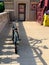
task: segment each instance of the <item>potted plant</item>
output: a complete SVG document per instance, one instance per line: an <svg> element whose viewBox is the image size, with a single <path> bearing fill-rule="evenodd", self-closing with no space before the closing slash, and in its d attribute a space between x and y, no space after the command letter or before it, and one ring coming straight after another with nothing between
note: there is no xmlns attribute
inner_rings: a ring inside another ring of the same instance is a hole
<svg viewBox="0 0 49 65"><path fill-rule="evenodd" d="M5 9L4 5L4 1L0 0L0 13L4 11Z"/></svg>

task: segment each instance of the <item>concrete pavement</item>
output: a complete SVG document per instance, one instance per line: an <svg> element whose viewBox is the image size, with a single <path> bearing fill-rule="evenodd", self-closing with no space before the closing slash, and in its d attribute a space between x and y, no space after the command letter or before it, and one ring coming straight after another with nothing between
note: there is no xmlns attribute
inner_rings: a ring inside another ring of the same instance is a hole
<svg viewBox="0 0 49 65"><path fill-rule="evenodd" d="M16 24L18 28L21 40L18 46L17 51L18 49L18 54L15 54L14 47L14 45L11 39L12 37L12 32L11 28L12 24L8 25L10 24L5 25L4 29L0 32L0 65L49 65L49 27L41 26L39 23L35 22L31 21L33 22L27 21L23 22L16 22Z"/></svg>

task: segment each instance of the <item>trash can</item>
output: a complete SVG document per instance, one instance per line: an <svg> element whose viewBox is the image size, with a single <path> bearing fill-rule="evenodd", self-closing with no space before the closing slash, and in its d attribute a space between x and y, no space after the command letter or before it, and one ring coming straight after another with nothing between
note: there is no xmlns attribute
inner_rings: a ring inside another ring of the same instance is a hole
<svg viewBox="0 0 49 65"><path fill-rule="evenodd" d="M5 9L4 5L4 1L2 0L0 0L0 14L2 11L3 13Z"/></svg>
<svg viewBox="0 0 49 65"><path fill-rule="evenodd" d="M47 11L44 15L43 25L45 26L49 26L49 11Z"/></svg>

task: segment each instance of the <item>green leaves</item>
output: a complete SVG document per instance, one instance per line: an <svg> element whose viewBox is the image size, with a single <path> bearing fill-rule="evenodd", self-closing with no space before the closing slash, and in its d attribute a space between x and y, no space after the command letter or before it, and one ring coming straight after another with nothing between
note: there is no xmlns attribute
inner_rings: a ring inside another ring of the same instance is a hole
<svg viewBox="0 0 49 65"><path fill-rule="evenodd" d="M5 7L4 9L4 2L2 1L0 1L0 13L4 11Z"/></svg>

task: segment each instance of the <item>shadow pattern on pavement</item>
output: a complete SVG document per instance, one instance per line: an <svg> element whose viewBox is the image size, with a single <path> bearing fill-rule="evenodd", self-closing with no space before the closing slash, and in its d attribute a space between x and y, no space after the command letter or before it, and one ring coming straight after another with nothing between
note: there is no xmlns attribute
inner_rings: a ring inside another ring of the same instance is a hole
<svg viewBox="0 0 49 65"><path fill-rule="evenodd" d="M10 55L14 54L14 50L13 52L14 47L12 43L12 34L10 34L12 24L6 23L6 24L0 33L0 64L10 64L8 63L12 62L12 57L11 59Z"/></svg>
<svg viewBox="0 0 49 65"><path fill-rule="evenodd" d="M36 45L41 43L42 43L42 39L40 40L34 39L30 37L29 40L31 43L32 44L31 47L34 51L36 54L37 55L33 58L39 58L40 62L41 61L43 65L47 65L47 64L43 58L42 57L42 49L41 51L40 47L46 49L47 49L49 48L45 46L41 46L37 45L39 46Z"/></svg>
<svg viewBox="0 0 49 65"><path fill-rule="evenodd" d="M36 62L36 58L39 58L38 61L40 60L40 61L43 65L47 65L46 61L42 58L42 50L39 49L41 48L34 46L37 44L43 43L42 42L42 40L41 40L30 38L31 41L32 39L32 43L33 45L31 47L27 36L25 29L23 25L23 22L19 22L18 25L19 23L19 30L20 36L22 40L20 44L20 46L18 50L18 54L20 55L19 59L18 57L17 60L20 64L21 65L37 65ZM22 61L21 63L18 59L22 60ZM35 52L36 56L34 56L34 54ZM34 40L34 41L33 42L33 40ZM33 53L33 51L34 51L34 52ZM28 61L28 59L29 59L29 60ZM23 60L24 60L24 61L23 62Z"/></svg>
<svg viewBox="0 0 49 65"><path fill-rule="evenodd" d="M38 39L31 38L28 40L28 38L26 33L26 31L23 25L23 22L18 22L18 24L19 25L18 28L19 28L20 39L21 38L21 40L18 46L17 46L18 47L18 54L16 56L13 49L14 49L14 47L13 44L10 44L10 42L7 43L5 41L11 41L11 35L8 35L11 29L11 26L7 25L4 28L0 34L1 36L0 36L0 64L39 65L37 64L37 61L38 61L39 64L41 64L39 63L39 59L41 61L42 65L47 65L46 61L42 58L42 50L40 50L39 46L38 47L36 47L36 44L39 44L42 43L42 40L38 40ZM33 45L30 45L30 42L29 41L31 41L31 42ZM10 39L7 39L7 38L10 38ZM9 29L7 30L7 29ZM33 41L33 40L35 40ZM37 59L37 58L39 58ZM12 50L12 51L11 51ZM37 61L36 60L37 60Z"/></svg>

